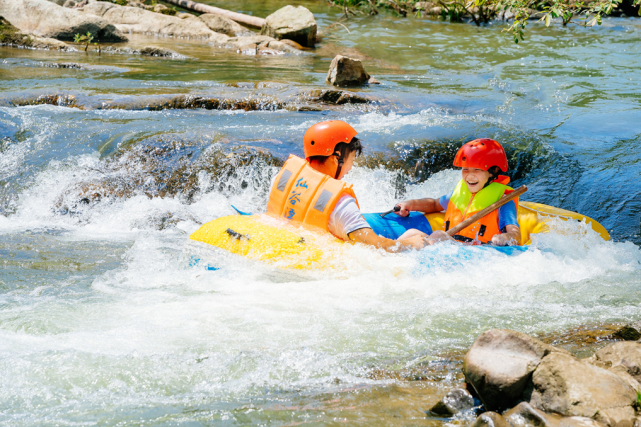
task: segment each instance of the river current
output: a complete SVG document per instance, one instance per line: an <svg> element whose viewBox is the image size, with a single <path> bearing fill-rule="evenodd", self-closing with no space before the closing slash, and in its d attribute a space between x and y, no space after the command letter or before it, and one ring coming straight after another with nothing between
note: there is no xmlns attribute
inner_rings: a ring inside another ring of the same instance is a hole
<svg viewBox="0 0 641 427"><path fill-rule="evenodd" d="M532 334L560 333L580 326L641 320L641 222L641 87L641 21L627 18L606 19L600 28L529 26L525 42L515 45L498 23L485 27L383 15L359 15L329 30L315 54L276 57L248 56L216 49L197 41L131 36L130 46L166 46L188 57L171 59L120 54L66 53L0 48L0 425L425 425L467 422L472 415L453 420L430 418L424 412L460 380L460 356L483 330L499 326ZM270 180L289 153L301 155L302 134L313 123L329 119L344 119L359 131L367 158L348 175L365 213L387 210L401 197L438 197L452 190L461 174L449 166L454 149L475 136L496 138L508 149L515 183L529 185L525 199L580 212L601 222L614 238L606 243L582 224L558 224L558 233L537 236L528 251L511 257L494 251L446 244L407 254L391 255L355 245L346 249L342 268L321 272L295 273L220 255L212 261L220 270L208 269L209 255L188 243L188 235L209 220L234 213L231 204L244 211L264 212ZM368 71L384 84L357 91L379 102L311 111L270 107L268 102L323 87L330 60L339 52L362 58ZM145 108L158 100L181 94L263 100L267 106L260 111ZM263 16L287 3L280 1L258 2L228 0L214 5ZM321 29L330 26L342 13L320 2L302 1L315 13ZM26 105L42 96L60 97L62 105ZM79 63L81 68L54 67L60 63Z"/></svg>

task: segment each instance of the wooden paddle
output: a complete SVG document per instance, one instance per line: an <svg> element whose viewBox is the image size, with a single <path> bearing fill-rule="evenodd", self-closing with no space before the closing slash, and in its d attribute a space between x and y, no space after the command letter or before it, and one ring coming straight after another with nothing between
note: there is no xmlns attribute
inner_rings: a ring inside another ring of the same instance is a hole
<svg viewBox="0 0 641 427"><path fill-rule="evenodd" d="M527 191L527 185L523 185L508 195L504 196L498 201L494 203L486 208L478 212L447 231L446 233L451 236L455 235L462 230L470 225L504 205L515 198L519 196Z"/></svg>

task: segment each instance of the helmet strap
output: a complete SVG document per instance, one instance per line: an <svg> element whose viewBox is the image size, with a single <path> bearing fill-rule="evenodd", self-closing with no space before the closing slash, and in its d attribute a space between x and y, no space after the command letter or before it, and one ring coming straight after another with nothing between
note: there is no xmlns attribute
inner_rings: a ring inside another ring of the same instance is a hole
<svg viewBox="0 0 641 427"><path fill-rule="evenodd" d="M335 175L334 179L338 180L343 167L344 163L345 152L347 148L348 147L344 146L338 151L339 154L334 153L338 158L338 166Z"/></svg>

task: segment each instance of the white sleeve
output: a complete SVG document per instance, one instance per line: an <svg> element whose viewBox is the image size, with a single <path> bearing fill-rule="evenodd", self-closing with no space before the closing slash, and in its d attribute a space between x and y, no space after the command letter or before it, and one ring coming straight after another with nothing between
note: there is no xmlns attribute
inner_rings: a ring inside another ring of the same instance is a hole
<svg viewBox="0 0 641 427"><path fill-rule="evenodd" d="M345 240L349 240L349 234L360 229L371 227L362 216L354 198L348 195L344 195L339 200L330 216L328 226L329 231L338 238Z"/></svg>

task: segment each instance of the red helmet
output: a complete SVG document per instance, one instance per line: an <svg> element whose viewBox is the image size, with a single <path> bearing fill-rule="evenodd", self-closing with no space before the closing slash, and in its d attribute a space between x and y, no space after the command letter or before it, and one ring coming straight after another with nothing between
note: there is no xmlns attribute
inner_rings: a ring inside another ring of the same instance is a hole
<svg viewBox="0 0 641 427"><path fill-rule="evenodd" d="M348 143L356 136L358 132L345 122L337 120L331 120L318 123L312 126L305 132L304 139L304 153L307 160L313 156L328 156L332 155L337 144L343 142Z"/></svg>
<svg viewBox="0 0 641 427"><path fill-rule="evenodd" d="M483 138L473 140L464 144L458 151L452 164L456 167L465 167L481 169L486 171L493 166L498 166L503 172L507 172L508 166L507 158L503 147L497 141L490 139Z"/></svg>

